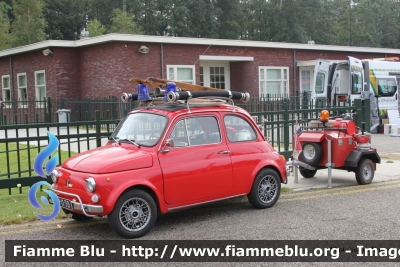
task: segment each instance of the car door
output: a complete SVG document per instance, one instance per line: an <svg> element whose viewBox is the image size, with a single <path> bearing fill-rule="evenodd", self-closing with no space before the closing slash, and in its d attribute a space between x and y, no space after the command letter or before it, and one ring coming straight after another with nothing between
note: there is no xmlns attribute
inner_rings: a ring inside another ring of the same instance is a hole
<svg viewBox="0 0 400 267"><path fill-rule="evenodd" d="M214 199L221 198L230 194L232 187L232 170L231 161L228 148L226 143L221 137L220 125L217 114L204 114L202 115L191 115L182 117L176 120L169 134L167 134L168 138L173 140L174 146L160 152L159 155L159 161L162 169L164 182L164 193L165 201L170 205L182 205Z"/></svg>
<svg viewBox="0 0 400 267"><path fill-rule="evenodd" d="M228 145L232 161L233 175L233 189L236 194L246 193L245 190L250 188L253 182L254 176L254 171L259 165L265 155L266 149L265 142L260 141L251 123L244 117L237 114L227 114L223 116L224 127L228 141Z"/></svg>

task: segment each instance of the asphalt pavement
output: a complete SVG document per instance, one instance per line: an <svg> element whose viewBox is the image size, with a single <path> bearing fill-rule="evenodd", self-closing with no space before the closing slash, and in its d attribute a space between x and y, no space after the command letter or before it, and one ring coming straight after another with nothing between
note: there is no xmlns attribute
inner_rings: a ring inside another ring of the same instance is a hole
<svg viewBox="0 0 400 267"><path fill-rule="evenodd" d="M377 165L374 177L372 183L376 183L400 179L400 136L393 136L382 134L372 134L371 139L371 147L376 149L381 158L381 163ZM296 182L294 173L290 176L288 176L288 184L282 184L282 187L286 187L296 191L305 190L315 188L329 188L328 173L328 169L317 170L317 174L312 178L303 178L299 172L297 182ZM358 184L355 178L355 173L337 169L332 169L331 187L359 185Z"/></svg>

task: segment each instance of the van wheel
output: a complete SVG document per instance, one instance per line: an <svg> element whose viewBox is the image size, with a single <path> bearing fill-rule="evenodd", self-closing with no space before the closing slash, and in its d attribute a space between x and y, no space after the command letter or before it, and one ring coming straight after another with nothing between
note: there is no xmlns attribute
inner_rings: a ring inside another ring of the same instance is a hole
<svg viewBox="0 0 400 267"><path fill-rule="evenodd" d="M67 209L62 208L63 212L69 217L67 218L71 218L78 221L82 221L91 219L94 217L89 217L85 215L73 212Z"/></svg>
<svg viewBox="0 0 400 267"><path fill-rule="evenodd" d="M304 142L306 143L302 143L302 151L299 156L300 160L303 162L308 164L312 166L317 166L320 161L321 161L323 153L322 147L320 143L310 142Z"/></svg>
<svg viewBox="0 0 400 267"><path fill-rule="evenodd" d="M317 172L317 170L312 170L306 169L302 167L299 167L300 174L305 178L313 178Z"/></svg>
<svg viewBox="0 0 400 267"><path fill-rule="evenodd" d="M362 185L369 184L371 183L374 177L374 165L372 161L370 159L364 158L359 161L355 172L356 179L358 183L358 184Z"/></svg>
<svg viewBox="0 0 400 267"><path fill-rule="evenodd" d="M277 201L280 195L281 183L280 177L275 170L271 169L262 169L257 175L253 183L252 189L248 196L248 200L254 207L259 209L268 208L272 207Z"/></svg>
<svg viewBox="0 0 400 267"><path fill-rule="evenodd" d="M108 221L111 227L116 233L125 238L135 238L143 236L149 232L155 223L157 216L157 206L153 198L145 191L138 189L133 189L122 194L116 203L112 212L108 216Z"/></svg>

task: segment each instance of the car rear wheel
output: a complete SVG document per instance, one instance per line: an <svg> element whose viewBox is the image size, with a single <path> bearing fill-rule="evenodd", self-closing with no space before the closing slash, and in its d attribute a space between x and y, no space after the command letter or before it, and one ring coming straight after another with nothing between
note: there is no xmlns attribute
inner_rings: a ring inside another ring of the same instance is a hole
<svg viewBox="0 0 400 267"><path fill-rule="evenodd" d="M280 195L281 183L280 177L275 170L271 169L262 169L257 175L253 183L252 189L248 196L248 200L254 207L259 209L268 208L272 207L277 201Z"/></svg>
<svg viewBox="0 0 400 267"><path fill-rule="evenodd" d="M317 171L318 170L312 170L306 169L302 167L299 167L300 174L305 178L313 178L315 175Z"/></svg>
<svg viewBox="0 0 400 267"><path fill-rule="evenodd" d="M321 161L323 153L322 147L320 143L310 142L306 142L302 144L302 151L299 156L301 161L308 164L312 166L316 166Z"/></svg>
<svg viewBox="0 0 400 267"><path fill-rule="evenodd" d="M78 221L82 221L91 219L94 217L89 217L85 215L73 212L67 209L62 208L63 211L68 217Z"/></svg>
<svg viewBox="0 0 400 267"><path fill-rule="evenodd" d="M149 232L155 223L157 216L157 206L153 198L145 191L138 189L133 189L126 192L120 197L115 205L113 211L108 216L108 221L111 227L116 233L125 238L135 238L143 236Z"/></svg>
<svg viewBox="0 0 400 267"><path fill-rule="evenodd" d="M361 159L358 164L355 173L356 179L358 183L358 184L362 185L369 184L372 182L374 175L374 165L372 161L370 159L364 158L365 159Z"/></svg>

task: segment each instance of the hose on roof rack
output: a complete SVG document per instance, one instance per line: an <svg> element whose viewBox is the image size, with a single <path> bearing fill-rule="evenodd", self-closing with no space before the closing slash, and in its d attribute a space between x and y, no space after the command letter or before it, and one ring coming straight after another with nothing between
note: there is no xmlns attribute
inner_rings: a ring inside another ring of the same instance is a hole
<svg viewBox="0 0 400 267"><path fill-rule="evenodd" d="M235 100L239 100L246 103L248 102L250 98L250 94L249 93L245 93L232 91L226 91L223 90L219 91L197 91L191 92L187 91L175 92L169 92L168 95L168 101L172 103L177 101L180 100L186 100L191 98L204 97L219 97L230 98Z"/></svg>

